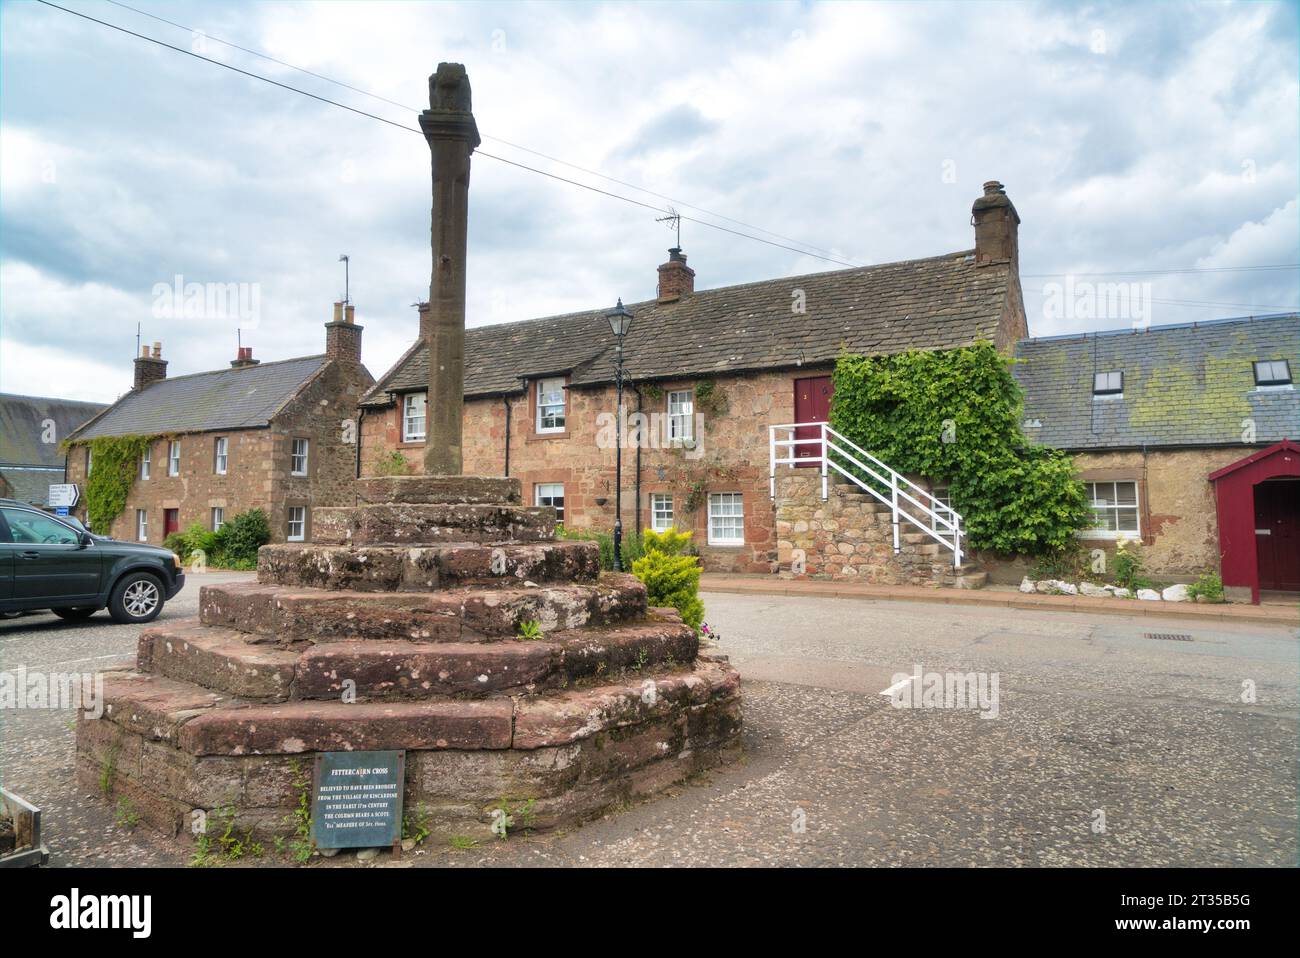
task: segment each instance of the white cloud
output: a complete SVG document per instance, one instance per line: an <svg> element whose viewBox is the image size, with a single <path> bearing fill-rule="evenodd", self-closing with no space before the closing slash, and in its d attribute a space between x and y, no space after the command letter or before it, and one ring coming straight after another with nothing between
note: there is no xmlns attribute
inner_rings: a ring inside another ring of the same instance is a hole
<svg viewBox="0 0 1300 958"><path fill-rule="evenodd" d="M969 209L984 179L1002 179L1021 214L1024 273L1293 262L1300 137L1294 22L1280 5L728 4L180 3L150 10L407 105L386 104L206 41L205 51L233 64L413 126L438 59L468 64L483 150L658 205L665 202L511 148L503 138L866 263L931 255L972 246ZM343 290L338 253L349 252L367 365L378 375L408 346L428 283L429 155L423 139L30 3L0 5L0 78L6 92L0 123L1 332L6 380L87 356L76 385L110 399L128 383L137 322L148 340L163 339L173 374L225 365L236 335L228 323L159 324L149 312L149 289L162 280L258 283L264 320L244 337L264 359L319 352L331 303ZM671 235L644 210L478 156L471 191L470 324L505 321L650 297ZM833 267L814 259L685 222L681 239L703 288ZM1169 299L1296 305L1296 274L1218 273L1159 277L1157 295ZM97 14L189 48L191 35L106 5ZM1231 315L1235 310L1168 306L1157 322ZM690 136L650 135L663 117L698 118ZM1025 279L1032 332L1056 332L1035 319L1042 279ZM64 391L47 373L45 390Z"/></svg>

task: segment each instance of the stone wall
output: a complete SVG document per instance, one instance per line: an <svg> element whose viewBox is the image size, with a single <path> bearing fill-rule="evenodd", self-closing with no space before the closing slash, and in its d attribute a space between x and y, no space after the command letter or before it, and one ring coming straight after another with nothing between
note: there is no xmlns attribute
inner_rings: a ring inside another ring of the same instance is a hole
<svg viewBox="0 0 1300 958"><path fill-rule="evenodd" d="M1082 480L1132 479L1137 481L1145 567L1153 574L1173 576L1194 576L1219 567L1218 523L1213 484L1207 478L1209 474L1244 457L1254 450L1239 448L1147 452L1088 453L1074 456ZM1087 548L1103 548L1113 553L1114 541L1083 538Z"/></svg>
<svg viewBox="0 0 1300 958"><path fill-rule="evenodd" d="M888 507L853 486L830 482L826 501L821 499L821 480L816 470L808 469L805 475L778 475L776 526L780 569L794 574L852 580L876 584L971 588L982 587L987 577L967 562L961 569L954 568L952 552L907 522L900 528L900 552L894 553L892 523Z"/></svg>
<svg viewBox="0 0 1300 958"><path fill-rule="evenodd" d="M624 529L650 525L649 505L651 493L672 493L677 528L693 530L707 570L769 573L776 570L775 512L768 486L768 426L793 421L794 379L829 374L831 370L795 370L716 379L716 392L724 397L725 409L702 412L702 443L697 455L680 448L641 448L641 492L639 504L636 495L637 450L623 449ZM522 481L525 499L531 503L538 483L563 483L566 527L611 529L614 522L615 449L601 446L599 415L616 409L613 388L568 390L565 432L552 434L537 433L531 393L510 396L510 475ZM501 397L466 400L464 418L464 469L469 474L502 475L505 468L506 404ZM362 425L363 476L375 475L380 461L394 450L403 453L413 474L422 471L423 443L401 443L400 406L367 412ZM718 491L743 494L744 546L710 546L707 541L707 495ZM695 380L656 383L656 391L643 386L639 409L645 414L665 414L668 391L694 388ZM630 414L639 410L637 393L625 392L625 407Z"/></svg>

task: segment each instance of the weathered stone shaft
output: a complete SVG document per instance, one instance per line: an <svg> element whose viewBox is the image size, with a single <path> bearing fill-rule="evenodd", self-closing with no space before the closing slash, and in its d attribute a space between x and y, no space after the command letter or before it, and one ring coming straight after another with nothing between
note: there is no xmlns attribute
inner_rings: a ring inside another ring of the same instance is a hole
<svg viewBox="0 0 1300 958"><path fill-rule="evenodd" d="M442 62L430 80L430 109L421 114L420 123L431 151L432 171L431 249L432 255L428 332L429 382L426 407L427 435L424 472L431 475L459 475L463 470L462 433L464 378L464 339L466 304L466 272L470 155L480 142L471 107L469 82L462 65Z"/></svg>

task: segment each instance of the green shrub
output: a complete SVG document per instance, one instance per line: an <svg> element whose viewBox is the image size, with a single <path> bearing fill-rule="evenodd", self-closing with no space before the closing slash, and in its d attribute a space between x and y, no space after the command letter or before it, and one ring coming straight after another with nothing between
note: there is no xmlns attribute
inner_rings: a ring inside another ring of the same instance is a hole
<svg viewBox="0 0 1300 958"><path fill-rule="evenodd" d="M1224 589L1220 573L1211 571L1202 575L1193 583L1188 586L1188 596L1194 599L1203 598L1208 602L1220 603L1225 601Z"/></svg>
<svg viewBox="0 0 1300 958"><path fill-rule="evenodd" d="M1151 582L1142 574L1143 562L1139 542L1125 539L1119 542L1112 564L1113 577L1116 584L1135 593L1141 589L1151 588Z"/></svg>
<svg viewBox="0 0 1300 958"><path fill-rule="evenodd" d="M266 513L258 507L234 516L223 525L219 533L218 551L221 559L221 564L230 568L255 568L258 549L271 541L271 532Z"/></svg>
<svg viewBox="0 0 1300 958"><path fill-rule="evenodd" d="M698 595L701 571L697 558L689 553L692 534L669 529L660 534L648 529L644 534L645 554L632 565L632 573L646 585L649 605L653 607L672 607L677 609L686 624L698 630L703 619L704 607Z"/></svg>
<svg viewBox="0 0 1300 958"><path fill-rule="evenodd" d="M954 507L963 516L970 547L1034 556L1066 548L1089 517L1084 487L1076 478L1073 461L1059 450L1031 444L1022 434L1023 393L1011 374L1011 362L987 342L944 351L914 351L885 356L840 356L835 369L831 421L834 428L899 472L947 482Z"/></svg>
<svg viewBox="0 0 1300 958"><path fill-rule="evenodd" d="M614 553L612 532L593 529L569 529L557 524L556 529L556 538L580 541L594 541L598 543L600 551L600 566L603 571L612 571L614 567L613 557ZM631 531L624 533L621 550L624 570L630 570L637 559L643 555L642 534Z"/></svg>
<svg viewBox="0 0 1300 958"><path fill-rule="evenodd" d="M393 450L376 462L374 474L378 476L398 476L411 474L411 464L400 450Z"/></svg>
<svg viewBox="0 0 1300 958"><path fill-rule="evenodd" d="M693 536L690 531L681 532L671 527L663 532L657 532L653 530L646 530L643 535L644 552L656 551L675 556L692 554Z"/></svg>
<svg viewBox="0 0 1300 958"><path fill-rule="evenodd" d="M671 555L667 553L651 550L635 563L632 570L634 575L646 585L649 605L655 607L671 606L677 609L685 623L698 629L703 619L704 607L698 595L701 570L695 556Z"/></svg>

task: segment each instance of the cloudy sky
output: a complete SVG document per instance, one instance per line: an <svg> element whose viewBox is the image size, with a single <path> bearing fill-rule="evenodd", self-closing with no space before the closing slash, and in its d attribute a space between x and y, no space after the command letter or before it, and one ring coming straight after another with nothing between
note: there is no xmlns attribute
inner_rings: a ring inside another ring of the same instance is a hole
<svg viewBox="0 0 1300 958"><path fill-rule="evenodd" d="M688 3L208 3L131 0L131 6L181 24L175 27L112 3L57 0L61 5L412 127L438 60L463 61L470 72L483 151L789 246L859 265L934 255L973 246L969 209L984 180L1001 179L1021 214L1021 265L1031 333L1043 336L1124 324L1053 307L1054 283L1149 282L1153 323L1183 322L1296 309L1300 274L1293 267L1300 259L1297 13L1294 3ZM161 341L173 375L226 365L238 335L264 360L321 352L330 304L344 292L340 252L351 255L351 295L365 329L365 361L377 376L409 345L429 279L429 153L421 136L228 71L30 0L0 2L0 391L110 401L130 386L137 325L145 342ZM672 234L648 210L481 156L473 162L468 321L475 326L650 298ZM702 289L838 267L818 258L685 222L681 239ZM245 315L169 315L156 286L181 283L243 284ZM376 99L219 43L242 46L386 99ZM625 186L525 151L521 147L625 182Z"/></svg>

